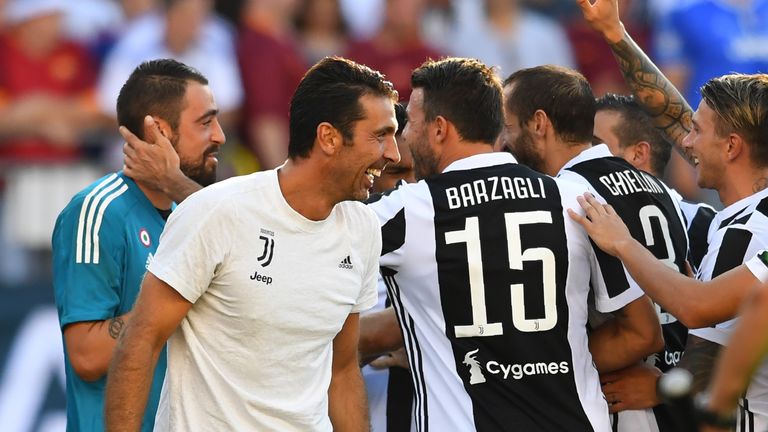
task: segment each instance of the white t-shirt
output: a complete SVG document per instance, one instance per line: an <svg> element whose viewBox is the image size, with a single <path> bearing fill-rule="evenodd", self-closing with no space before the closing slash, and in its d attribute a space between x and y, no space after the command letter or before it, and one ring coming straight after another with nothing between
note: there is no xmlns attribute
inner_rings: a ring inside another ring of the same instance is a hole
<svg viewBox="0 0 768 432"><path fill-rule="evenodd" d="M332 343L349 314L373 307L377 299L376 284L381 238L376 217L365 205L355 202L340 202L324 221L308 221L289 206L280 192L276 170L228 179L190 196L172 213L149 271L194 304L167 344L169 367L159 406L155 430L193 431L236 430L331 431L327 395L332 369Z"/></svg>

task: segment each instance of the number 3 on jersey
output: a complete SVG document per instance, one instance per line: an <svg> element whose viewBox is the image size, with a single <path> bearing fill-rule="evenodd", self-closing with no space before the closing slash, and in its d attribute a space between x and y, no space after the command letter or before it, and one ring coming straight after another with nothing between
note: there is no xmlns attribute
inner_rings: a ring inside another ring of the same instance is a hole
<svg viewBox="0 0 768 432"><path fill-rule="evenodd" d="M511 284L511 310L513 323L516 329L523 332L546 331L552 329L557 322L555 266L555 256L551 249L541 247L522 250L521 233L521 226L529 224L552 223L551 211L531 211L515 213L505 213L505 222L510 270L522 270L524 262L537 261L542 262L543 284L544 316L538 319L527 319L525 313L524 284ZM469 325L454 325L456 337L496 336L504 334L502 322L488 323L485 296L485 289L478 217L468 217L465 222L465 229L456 231L445 232L446 244L466 243L473 323Z"/></svg>

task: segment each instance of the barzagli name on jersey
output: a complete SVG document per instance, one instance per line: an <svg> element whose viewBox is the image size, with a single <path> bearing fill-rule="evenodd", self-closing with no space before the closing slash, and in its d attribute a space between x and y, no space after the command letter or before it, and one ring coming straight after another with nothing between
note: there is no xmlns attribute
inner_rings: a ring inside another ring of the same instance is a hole
<svg viewBox="0 0 768 432"><path fill-rule="evenodd" d="M546 194L543 180L539 178L495 176L485 179L477 180L454 187L447 188L445 192L450 210L462 207L468 207L485 203L491 201L513 199L546 198Z"/></svg>

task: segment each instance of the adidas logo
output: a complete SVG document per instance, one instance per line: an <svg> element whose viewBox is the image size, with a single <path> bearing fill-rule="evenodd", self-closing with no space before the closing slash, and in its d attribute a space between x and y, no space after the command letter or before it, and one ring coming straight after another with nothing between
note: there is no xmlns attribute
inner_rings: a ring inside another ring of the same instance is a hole
<svg viewBox="0 0 768 432"><path fill-rule="evenodd" d="M353 266L351 262L350 256L349 255L341 261L338 268L353 269Z"/></svg>

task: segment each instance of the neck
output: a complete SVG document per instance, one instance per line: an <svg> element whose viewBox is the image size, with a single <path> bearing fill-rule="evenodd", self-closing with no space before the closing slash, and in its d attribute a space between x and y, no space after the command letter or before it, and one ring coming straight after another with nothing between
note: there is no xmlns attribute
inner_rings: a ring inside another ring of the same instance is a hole
<svg viewBox="0 0 768 432"><path fill-rule="evenodd" d="M761 191L768 187L768 169L742 169L734 170L734 172L730 177L732 180L718 188L719 198L724 205L728 206L738 201Z"/></svg>
<svg viewBox="0 0 768 432"><path fill-rule="evenodd" d="M170 209L172 204L172 200L165 195L162 191L155 189L151 188L145 184L137 181L136 182L137 185L154 207L162 210L166 210Z"/></svg>
<svg viewBox="0 0 768 432"><path fill-rule="evenodd" d="M443 152L438 163L438 168L439 172L443 172L447 166L456 161L479 154L491 153L493 152L493 148L492 144L481 142L467 142L463 141L456 145L447 147Z"/></svg>
<svg viewBox="0 0 768 432"><path fill-rule="evenodd" d="M584 151L593 146L588 142L574 144L558 140L555 144L554 148L548 149L547 154L545 157L545 174L552 176L556 176L565 165L567 163Z"/></svg>
<svg viewBox="0 0 768 432"><path fill-rule="evenodd" d="M278 169L278 181L281 192L289 206L298 213L310 220L317 221L326 219L330 214L336 204L342 200L330 195L328 191L336 190L336 185L328 184L329 176L325 175L308 159L289 159L283 166Z"/></svg>

